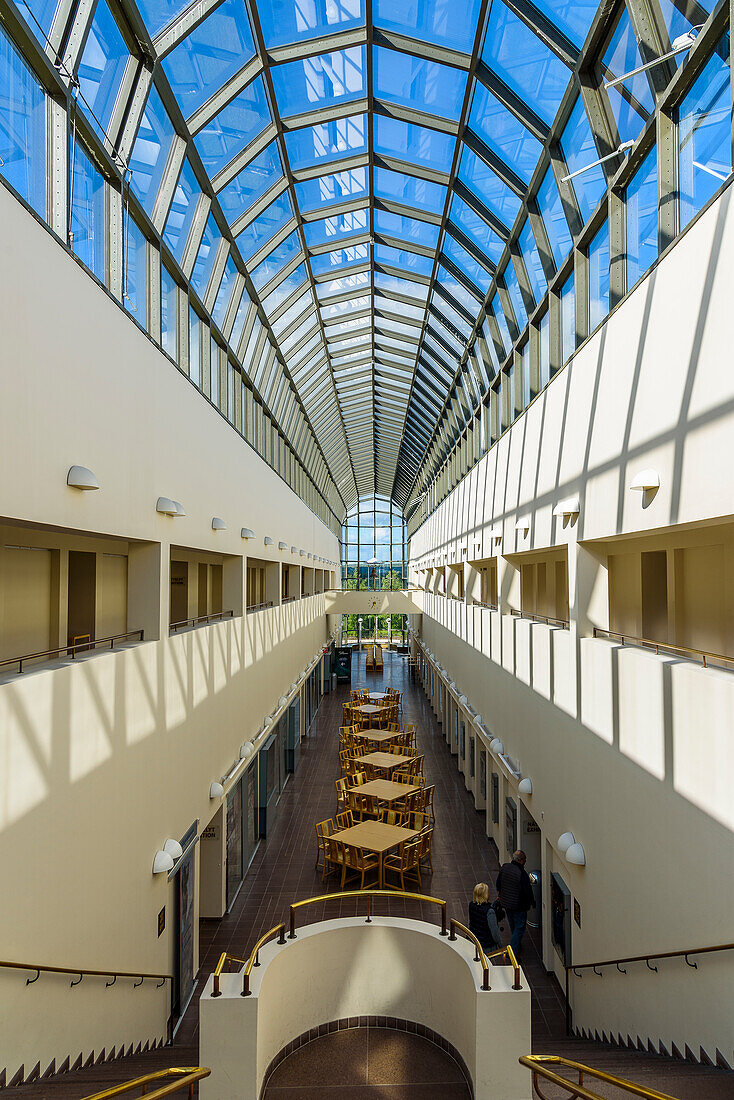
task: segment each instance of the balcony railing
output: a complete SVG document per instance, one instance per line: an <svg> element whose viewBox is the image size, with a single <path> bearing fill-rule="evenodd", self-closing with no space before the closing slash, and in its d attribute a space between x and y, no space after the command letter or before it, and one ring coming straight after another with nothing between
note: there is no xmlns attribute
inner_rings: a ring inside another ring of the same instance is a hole
<svg viewBox="0 0 734 1100"><path fill-rule="evenodd" d="M660 653L700 662L704 668L714 665L730 670L734 669L734 657L709 652L669 643L665 643L595 627L593 633L594 637L619 642L623 645L630 645L653 650L658 654Z"/></svg>
<svg viewBox="0 0 734 1100"><path fill-rule="evenodd" d="M96 649L101 646L107 646L112 650L115 643L136 639L142 642L144 638L144 632L142 629L99 639L92 640L89 635L80 636L83 640L58 648L0 660L0 668L17 664L19 673L23 673L23 664L32 661L46 659L61 656L70 656L73 660L77 653L85 652Z"/></svg>
<svg viewBox="0 0 734 1100"><path fill-rule="evenodd" d="M170 624L169 631L173 633L186 628L194 628L214 622L234 617L234 610L228 610L226 611L217 612L194 618L183 620Z"/></svg>
<svg viewBox="0 0 734 1100"><path fill-rule="evenodd" d="M473 606L477 606L481 608L496 611L498 610L498 605L495 603L489 603L474 599L473 602Z"/></svg>
<svg viewBox="0 0 734 1100"><path fill-rule="evenodd" d="M510 609L510 615L531 621L540 622L552 626L556 626L567 630L569 626L569 620L552 617L516 609Z"/></svg>
<svg viewBox="0 0 734 1100"><path fill-rule="evenodd" d="M282 599L282 603L283 605L294 602L298 601L300 599L300 595L293 595L291 596L287 596Z"/></svg>
<svg viewBox="0 0 734 1100"><path fill-rule="evenodd" d="M259 611L264 609L273 607L273 601L267 601L261 603L249 605L249 603L247 607L247 614L251 614Z"/></svg>

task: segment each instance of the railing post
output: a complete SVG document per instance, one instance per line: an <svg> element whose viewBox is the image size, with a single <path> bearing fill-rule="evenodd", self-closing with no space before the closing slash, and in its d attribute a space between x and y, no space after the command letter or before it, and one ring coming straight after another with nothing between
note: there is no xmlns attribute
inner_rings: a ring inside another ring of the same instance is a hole
<svg viewBox="0 0 734 1100"><path fill-rule="evenodd" d="M295 908L291 905L290 909L289 922L289 938L292 939L296 938L295 925Z"/></svg>
<svg viewBox="0 0 734 1100"><path fill-rule="evenodd" d="M489 991L490 987L489 978L489 965L483 967L483 982L482 987L483 991ZM478 954L477 957L478 960Z"/></svg>
<svg viewBox="0 0 734 1100"><path fill-rule="evenodd" d="M441 927L440 936L448 936L447 927L447 908L445 900L441 907Z"/></svg>
<svg viewBox="0 0 734 1100"><path fill-rule="evenodd" d="M456 940L456 936L453 919L452 919L450 923L450 929L449 940L452 942Z"/></svg>
<svg viewBox="0 0 734 1100"><path fill-rule="evenodd" d="M569 967L565 967L565 1023L566 1035L568 1038L571 1034L571 1020L570 997L570 980Z"/></svg>
<svg viewBox="0 0 734 1100"><path fill-rule="evenodd" d="M372 895L368 893L367 900L367 912L366 923L371 923L371 913Z"/></svg>
<svg viewBox="0 0 734 1100"><path fill-rule="evenodd" d="M221 996L220 985L220 978L219 974L215 973L213 979L213 991L212 996L215 998Z"/></svg>
<svg viewBox="0 0 734 1100"><path fill-rule="evenodd" d="M278 941L277 941L279 945L283 945L286 943L285 930L285 925L284 922L281 926Z"/></svg>
<svg viewBox="0 0 734 1100"><path fill-rule="evenodd" d="M243 988L241 996L246 997L251 995L249 983L249 973L245 970L243 978Z"/></svg>

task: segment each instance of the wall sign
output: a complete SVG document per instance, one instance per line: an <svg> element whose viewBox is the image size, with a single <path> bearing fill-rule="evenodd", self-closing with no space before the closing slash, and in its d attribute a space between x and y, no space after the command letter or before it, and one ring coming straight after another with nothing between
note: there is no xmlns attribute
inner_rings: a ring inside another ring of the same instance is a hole
<svg viewBox="0 0 734 1100"><path fill-rule="evenodd" d="M219 827L215 825L209 825L203 829L201 837L203 839L219 840Z"/></svg>
<svg viewBox="0 0 734 1100"><path fill-rule="evenodd" d="M166 912L165 905L161 910L158 915L158 937L160 938L165 928Z"/></svg>
<svg viewBox="0 0 734 1100"><path fill-rule="evenodd" d="M577 899L573 898L573 908L574 920L580 929L581 927L581 907Z"/></svg>

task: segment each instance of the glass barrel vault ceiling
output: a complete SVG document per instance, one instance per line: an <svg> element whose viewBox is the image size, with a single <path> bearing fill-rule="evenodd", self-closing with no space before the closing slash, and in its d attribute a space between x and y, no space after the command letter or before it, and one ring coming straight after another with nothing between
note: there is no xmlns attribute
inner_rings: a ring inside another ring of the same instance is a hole
<svg viewBox="0 0 734 1100"><path fill-rule="evenodd" d="M645 0L645 19L655 22L655 35L635 23L639 0L598 5L592 0L282 0L119 0L119 12L148 33L156 64L131 161L133 189L162 225L163 238L204 301L225 317L237 266L248 273L248 289L261 303L347 510L362 496L380 493L405 508L435 432L459 434L539 299L606 190L607 177L599 167L570 184L563 177L640 133L652 111L661 74L645 74L606 92L604 82L669 49L672 38L706 19L709 10L695 0ZM180 154L167 205L160 215L166 170L178 135L189 142L187 155ZM123 54L111 30L96 53ZM107 9L99 0L97 37L104 40ZM211 183L212 213L202 195L201 168ZM229 261L218 264L226 225L230 231ZM199 241L187 272L185 257L198 231ZM487 353L466 355L479 337ZM91 54L88 80L97 79Z"/></svg>

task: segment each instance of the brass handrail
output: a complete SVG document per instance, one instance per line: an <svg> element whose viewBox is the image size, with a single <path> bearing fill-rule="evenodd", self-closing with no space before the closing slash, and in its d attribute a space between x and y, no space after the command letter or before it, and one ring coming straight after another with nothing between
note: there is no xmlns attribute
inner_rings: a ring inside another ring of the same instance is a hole
<svg viewBox="0 0 734 1100"><path fill-rule="evenodd" d="M131 638L138 637L141 643L144 639L144 630L140 629L104 638L91 640L76 644L70 644L52 649L0 660L0 666L19 664L18 672L22 673L23 662L49 657L70 654L73 660L77 651L82 650L88 651L109 643L111 650L115 642Z"/></svg>
<svg viewBox="0 0 734 1100"><path fill-rule="evenodd" d="M518 609L510 608L510 616L522 618L531 621L538 621L550 625L558 626L567 629L569 626L569 620L547 616L537 613L533 613Z"/></svg>
<svg viewBox="0 0 734 1100"><path fill-rule="evenodd" d="M487 955L488 960L498 957L509 958L510 965L513 967L514 977L513 990L519 990L522 988L521 983L521 971L519 963L511 946L509 945Z"/></svg>
<svg viewBox="0 0 734 1100"><path fill-rule="evenodd" d="M707 667L707 661L724 661L730 664L734 663L734 657L705 651L672 643L666 643L600 628L594 627L593 638L606 638L613 641L618 640L624 645L629 643L645 648L653 648L658 655L661 650L672 655L683 656L689 655L701 659L702 667Z"/></svg>
<svg viewBox="0 0 734 1100"><path fill-rule="evenodd" d="M296 939L295 924L295 910L309 905L339 899L364 896L368 898L368 911L366 923L371 923L371 899L376 896L405 898L433 903L441 907L441 928L440 935L447 936L447 914L445 901L431 896L410 892L374 888L340 892L323 895L302 900L291 904L290 909L290 918L289 939Z"/></svg>
<svg viewBox="0 0 734 1100"><path fill-rule="evenodd" d="M106 983L109 987L114 984L118 977L125 978L136 978L141 980L135 984L140 985L146 978L153 979L161 979L158 983L158 989L168 980L172 980L173 975L164 973L150 973L138 971L128 972L122 972L111 969L105 970L74 967L60 967L0 960L0 968L5 968L32 971L36 971L36 978L26 979L26 985L33 984L37 981L42 972L79 975L79 979L71 983L71 987L79 985L84 976L98 976L111 977L114 981Z"/></svg>
<svg viewBox="0 0 734 1100"><path fill-rule="evenodd" d="M483 973L482 989L487 992L490 988L489 979L489 962L478 939L466 926L452 918L450 921L450 931L449 940L456 940L456 929L460 929L475 946L475 961L481 962Z"/></svg>
<svg viewBox="0 0 734 1100"><path fill-rule="evenodd" d="M249 986L249 980L251 971L254 966L259 966L259 952L262 946L275 934L279 934L278 944L282 945L286 944L285 933L285 925L283 921L278 925L273 927L258 940L247 960L238 957L225 952L221 955L214 972L213 979L213 997L221 997L220 978L224 964L230 961L244 964L242 996L249 996L251 992Z"/></svg>
<svg viewBox="0 0 734 1100"><path fill-rule="evenodd" d="M175 622L169 625L169 631L176 631L181 627L190 626L194 627L200 624L207 624L211 622L218 621L234 617L234 610L227 610L187 619Z"/></svg>
<svg viewBox="0 0 734 1100"><path fill-rule="evenodd" d="M539 1075L570 1093L568 1100L606 1100L601 1095L584 1087L583 1080L585 1074L618 1088L632 1095L651 1100L676 1100L672 1096L660 1092L562 1057L551 1055L526 1055L519 1058L519 1063L531 1070L533 1077L533 1088L541 1100L550 1100L540 1089L538 1081ZM577 1071L579 1079L576 1083L550 1070L549 1065L560 1066Z"/></svg>
<svg viewBox="0 0 734 1100"><path fill-rule="evenodd" d="M190 1099L194 1096L194 1084L210 1075L211 1069L204 1067L172 1067L167 1069L156 1071L105 1090L84 1098L82 1100L106 1100L113 1097L119 1096L136 1088L141 1088L141 1096L145 1095L148 1100L159 1100L187 1087ZM163 1080L172 1077L176 1079L148 1094L147 1085L155 1081Z"/></svg>

